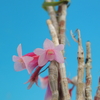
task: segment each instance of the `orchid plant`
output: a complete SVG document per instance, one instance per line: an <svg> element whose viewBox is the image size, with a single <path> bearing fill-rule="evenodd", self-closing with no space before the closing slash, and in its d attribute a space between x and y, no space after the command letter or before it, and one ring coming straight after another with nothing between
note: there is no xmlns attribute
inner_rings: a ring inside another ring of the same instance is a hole
<svg viewBox="0 0 100 100"><path fill-rule="evenodd" d="M53 42L51 40L47 39L44 41L43 47L44 45L44 49L42 49L38 48L33 51L33 52L26 54L22 56L22 47L20 43L19 46L18 45L17 50L18 56L15 56L15 54L12 58L15 63L14 62L14 67L15 71L21 71L25 69L27 69L28 73L31 74L34 69L36 69L34 73L32 75L29 81L25 83L27 83L30 82L31 84L35 82L37 83L38 75L42 67L46 65L49 61L53 61L54 60L60 63L63 63L64 62L64 58L61 54L61 50L65 49L64 48L64 46L65 45L61 44L57 46L55 46ZM30 86L29 87L30 89Z"/></svg>
<svg viewBox="0 0 100 100"><path fill-rule="evenodd" d="M47 88L47 91L45 96L45 100L71 100L72 92L72 91L76 85L77 91L77 100L92 100L91 91L91 70L90 72L91 66L91 57L90 42L87 42L87 55L86 62L84 62L84 55L81 38L80 31L78 28L76 31L78 34L78 38L77 40L71 30L71 32L70 32L72 37L74 41L78 43L78 54L77 58L78 62L78 75L72 79L66 78L66 70L64 62L65 59L64 54L65 40L66 16L66 11L69 6L70 0L59 0L59 2L55 2L52 0L45 0L42 6L49 13L50 17L51 20L47 20L47 22L50 32L52 39L52 41L48 39L45 40L43 44L43 49L39 48L36 48L34 51L24 55L22 55L22 48L21 44L18 45L17 50L18 56L13 55L12 59L14 62L14 67L15 71L21 71L25 69L26 69L31 76L29 80L24 84L29 83L28 88L29 90L35 82L38 87L38 81L40 78L41 86L39 87L43 88ZM49 61L50 63L50 64L48 68L49 70L49 75L43 78L40 76L41 70ZM94 99L95 100L100 100L100 93L99 89L100 87L98 87L97 94ZM86 68L86 83L83 82L84 70L84 65ZM68 88L68 83L74 85L70 88ZM58 11L55 11L54 7L57 6L58 6ZM99 86L100 84L100 78L99 80Z"/></svg>
<svg viewBox="0 0 100 100"><path fill-rule="evenodd" d="M44 88L48 87L47 88L47 92L45 98L45 100L51 100L52 96L51 95L51 91L50 89L48 76L47 76L43 78L39 76L39 73L42 67L44 67L49 61L53 61L54 60L58 62L59 63L64 63L64 58L61 53L61 49L62 50L64 49L64 45L62 44L61 44L57 46L55 46L53 42L51 40L47 39L44 42L43 47L44 45L44 49L42 49L38 48L33 51L33 52L23 55L22 54L22 48L21 44L18 45L17 50L18 56L15 56L15 54L12 58L15 63L14 62L14 67L15 71L21 71L25 69L27 70L30 75L34 69L35 70L33 74L32 74L30 78L26 83L25 81L25 85L27 83L31 83L28 85L28 89L30 89L35 82L38 86L38 80L39 78L42 85L41 87ZM73 86L70 90L69 88L70 96L73 89L74 85ZM69 79L68 78L69 83L73 84L73 82Z"/></svg>

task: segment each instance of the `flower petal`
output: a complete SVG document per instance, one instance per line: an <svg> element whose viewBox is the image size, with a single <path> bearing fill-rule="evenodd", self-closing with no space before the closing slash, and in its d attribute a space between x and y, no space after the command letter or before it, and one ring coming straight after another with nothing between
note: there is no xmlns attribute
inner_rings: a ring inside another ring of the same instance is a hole
<svg viewBox="0 0 100 100"><path fill-rule="evenodd" d="M44 66L48 61L49 60L45 58L47 57L44 56L46 56L46 52L42 54L39 58L38 62L39 66Z"/></svg>
<svg viewBox="0 0 100 100"><path fill-rule="evenodd" d="M20 62L15 62L14 67L15 71L21 71L25 69L25 64Z"/></svg>
<svg viewBox="0 0 100 100"><path fill-rule="evenodd" d="M45 98L45 100L52 100L52 95L49 84L48 85L47 90Z"/></svg>
<svg viewBox="0 0 100 100"><path fill-rule="evenodd" d="M42 55L45 51L45 50L38 48L34 50L34 53L38 55Z"/></svg>
<svg viewBox="0 0 100 100"><path fill-rule="evenodd" d="M19 57L23 56L22 55L22 47L20 43L17 48L17 52Z"/></svg>
<svg viewBox="0 0 100 100"><path fill-rule="evenodd" d="M62 44L61 44L57 46L56 45L55 50L56 50L60 51L64 49L64 45Z"/></svg>
<svg viewBox="0 0 100 100"><path fill-rule="evenodd" d="M32 70L28 70L28 67L30 66L28 66L30 62L34 59L33 57L25 56L23 57L22 58L25 64L26 68L27 69L29 74L33 71Z"/></svg>
<svg viewBox="0 0 100 100"><path fill-rule="evenodd" d="M34 52L30 52L32 53L29 53L23 56L31 56L29 57L37 56Z"/></svg>
<svg viewBox="0 0 100 100"><path fill-rule="evenodd" d="M47 87L49 82L48 77L49 76L47 76L43 78L40 76L39 77L41 84L41 88L46 88Z"/></svg>
<svg viewBox="0 0 100 100"><path fill-rule="evenodd" d="M55 60L60 63L64 63L64 58L62 54L60 54L62 53L57 50L55 50Z"/></svg>
<svg viewBox="0 0 100 100"><path fill-rule="evenodd" d="M23 84L25 84L30 82L29 86L28 87L29 90L35 82L38 87L38 75L42 67L37 67L34 73L33 73L28 81Z"/></svg>
<svg viewBox="0 0 100 100"><path fill-rule="evenodd" d="M38 62L31 61L28 65L27 69L29 74L31 74L34 69L38 66Z"/></svg>
<svg viewBox="0 0 100 100"><path fill-rule="evenodd" d="M54 47L55 47L53 42L51 40L47 39L44 41L43 47L44 45L44 49L54 49Z"/></svg>
<svg viewBox="0 0 100 100"><path fill-rule="evenodd" d="M13 61L16 62L20 59L19 57L14 55L12 58Z"/></svg>

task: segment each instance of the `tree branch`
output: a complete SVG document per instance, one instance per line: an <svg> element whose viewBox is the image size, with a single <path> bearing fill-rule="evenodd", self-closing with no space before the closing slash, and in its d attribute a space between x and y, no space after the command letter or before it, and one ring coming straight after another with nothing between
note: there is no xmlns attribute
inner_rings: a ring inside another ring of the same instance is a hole
<svg viewBox="0 0 100 100"><path fill-rule="evenodd" d="M57 66L59 70L60 75L60 79L61 79L60 83L62 94L63 95L62 100L70 100L70 96L68 88L68 82L66 78L66 73L65 64L63 63L59 63L59 65ZM55 45L59 45L59 43L56 31L55 30L54 26L53 26L51 21L49 20L47 20L48 28L49 26L50 33L52 37L52 39ZM61 99L60 98L60 100L61 100Z"/></svg>
<svg viewBox="0 0 100 100"><path fill-rule="evenodd" d="M86 70L86 82L85 95L85 100L92 100L91 86L92 79L91 70L92 66L91 68L91 60L92 62L91 57L91 53L90 46L90 42L88 42L86 43L87 55L85 64Z"/></svg>
<svg viewBox="0 0 100 100"><path fill-rule="evenodd" d="M57 20L56 13L53 6L49 6L48 5L47 10L50 16L51 22L52 20L53 25L55 28L57 35L58 37L59 28ZM45 0L45 2L51 2L51 0Z"/></svg>
<svg viewBox="0 0 100 100"><path fill-rule="evenodd" d="M73 38L75 42L76 40L78 43L78 58L77 56L78 62L78 73L77 86L77 100L84 100L84 94L83 96L84 92L83 94L84 90L83 92L84 88L83 78L84 74L84 54L81 40L80 30L79 29L75 30L77 31L78 39L77 41L75 38ZM71 34L72 34L72 33L71 32Z"/></svg>

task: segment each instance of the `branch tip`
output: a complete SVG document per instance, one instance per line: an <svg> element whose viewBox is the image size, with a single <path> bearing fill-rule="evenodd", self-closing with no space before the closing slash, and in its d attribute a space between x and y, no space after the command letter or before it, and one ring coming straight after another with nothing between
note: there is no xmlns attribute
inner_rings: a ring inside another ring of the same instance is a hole
<svg viewBox="0 0 100 100"><path fill-rule="evenodd" d="M50 19L48 19L47 22L47 24L51 24L52 23Z"/></svg>

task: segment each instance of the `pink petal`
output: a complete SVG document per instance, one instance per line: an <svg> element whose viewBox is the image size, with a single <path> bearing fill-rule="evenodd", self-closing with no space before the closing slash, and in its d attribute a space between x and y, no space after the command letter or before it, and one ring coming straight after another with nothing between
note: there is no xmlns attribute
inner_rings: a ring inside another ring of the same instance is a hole
<svg viewBox="0 0 100 100"><path fill-rule="evenodd" d="M54 49L54 47L55 47L53 42L51 40L47 39L44 41L43 47L44 45L44 49Z"/></svg>
<svg viewBox="0 0 100 100"><path fill-rule="evenodd" d="M62 44L61 44L57 46L56 45L55 50L56 50L60 51L64 49L64 45Z"/></svg>
<svg viewBox="0 0 100 100"><path fill-rule="evenodd" d="M43 78L39 76L40 82L41 82L41 86L42 88L46 88L47 87L49 82L48 77L49 76L47 76Z"/></svg>
<svg viewBox="0 0 100 100"><path fill-rule="evenodd" d="M37 56L34 52L30 52L32 53L29 53L23 56L31 56L29 57Z"/></svg>
<svg viewBox="0 0 100 100"><path fill-rule="evenodd" d="M14 67L15 71L21 71L25 69L25 64L24 63L16 62L15 61Z"/></svg>
<svg viewBox="0 0 100 100"><path fill-rule="evenodd" d="M46 52L42 54L39 58L38 62L39 66L44 66L48 61L49 60L45 58L47 57L44 56L46 56Z"/></svg>
<svg viewBox="0 0 100 100"><path fill-rule="evenodd" d="M42 55L45 51L45 50L38 48L34 50L34 53L38 55Z"/></svg>
<svg viewBox="0 0 100 100"><path fill-rule="evenodd" d="M38 57L37 56L35 57L34 58L31 62L29 62L27 69L29 72L30 74L38 65Z"/></svg>
<svg viewBox="0 0 100 100"><path fill-rule="evenodd" d="M37 62L33 62L31 61L28 65L27 69L29 74L31 74L34 69L38 66L38 63Z"/></svg>
<svg viewBox="0 0 100 100"><path fill-rule="evenodd" d="M52 100L52 95L49 84L48 85L47 90L45 98L45 100Z"/></svg>
<svg viewBox="0 0 100 100"><path fill-rule="evenodd" d="M25 64L26 68L27 69L28 69L29 61L30 63L33 59L33 57L26 56L22 57L22 58ZM29 75L30 74L32 70L28 70Z"/></svg>
<svg viewBox="0 0 100 100"><path fill-rule="evenodd" d="M19 57L23 56L22 55L22 48L20 43L17 48L17 52Z"/></svg>
<svg viewBox="0 0 100 100"><path fill-rule="evenodd" d="M16 62L20 59L19 57L14 55L12 58L13 61Z"/></svg>
<svg viewBox="0 0 100 100"><path fill-rule="evenodd" d="M50 53L49 55L47 51L46 54L46 60L47 58L50 62L51 61L55 59L55 53L50 55Z"/></svg>
<svg viewBox="0 0 100 100"><path fill-rule="evenodd" d="M55 50L55 60L60 63L64 63L64 58L62 54L60 54L62 53L57 50Z"/></svg>

